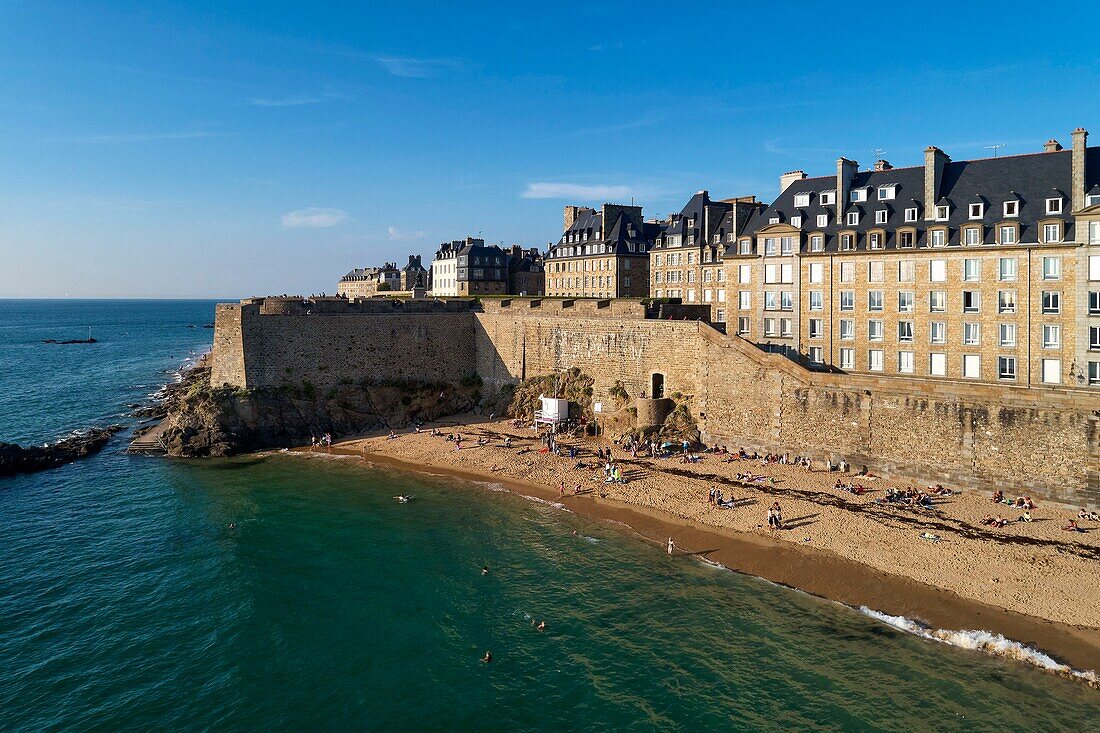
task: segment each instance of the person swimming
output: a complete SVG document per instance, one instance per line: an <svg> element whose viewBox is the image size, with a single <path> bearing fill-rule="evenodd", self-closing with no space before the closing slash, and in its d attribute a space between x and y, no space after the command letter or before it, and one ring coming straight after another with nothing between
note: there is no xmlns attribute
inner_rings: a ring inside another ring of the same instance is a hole
<svg viewBox="0 0 1100 733"><path fill-rule="evenodd" d="M491 651L487 650L484 656L479 660L483 663L492 663L492 658Z"/></svg>
<svg viewBox="0 0 1100 733"><path fill-rule="evenodd" d="M536 629L541 632L545 631L546 627L546 622L543 620L536 625Z"/></svg>
<svg viewBox="0 0 1100 733"><path fill-rule="evenodd" d="M399 495L392 497L396 500L401 503L408 503L412 496L410 495Z"/></svg>
<svg viewBox="0 0 1100 733"><path fill-rule="evenodd" d="M486 565L482 567L481 574L483 575L488 575L489 573L489 567Z"/></svg>

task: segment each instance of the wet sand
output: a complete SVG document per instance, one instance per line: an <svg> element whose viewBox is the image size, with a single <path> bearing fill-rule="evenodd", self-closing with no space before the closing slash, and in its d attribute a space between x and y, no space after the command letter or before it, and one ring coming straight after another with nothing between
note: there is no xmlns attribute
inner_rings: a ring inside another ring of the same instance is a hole
<svg viewBox="0 0 1100 733"><path fill-rule="evenodd" d="M558 445L578 448L575 460L541 453L530 429L513 427L511 422L461 416L438 426L444 433L461 432L465 441L460 451L443 437L405 432L393 440L384 435L342 441L329 449L400 469L450 475L472 481L498 483L518 493L561 503L573 512L620 524L662 547L671 536L678 554L695 554L730 568L845 604L918 620L934 628L987 630L1036 648L1079 670L1100 670L1100 524L1085 522L1086 533L1063 532L1060 528L1077 510L1041 502L1031 523L1014 523L1000 530L977 524L987 514L1015 519L1021 511L990 502L988 492L972 491L941 499L933 510L877 504L887 487L909 485L754 461L723 462L723 457L705 454L701 463L685 464L676 459L634 458L605 439L561 439ZM597 445L611 448L628 481L625 485L604 483L594 453ZM788 529L777 531L766 529L765 510L775 500L781 504ZM721 510L707 504L705 495L712 486L737 500L735 509ZM838 476L873 488L860 497L833 488ZM919 537L923 531L937 534L942 540L934 543ZM760 482L737 479L737 473L764 477ZM561 499L557 487L564 480L569 495ZM512 437L512 448L502 447L505 436ZM489 445L477 445L478 436L490 439Z"/></svg>

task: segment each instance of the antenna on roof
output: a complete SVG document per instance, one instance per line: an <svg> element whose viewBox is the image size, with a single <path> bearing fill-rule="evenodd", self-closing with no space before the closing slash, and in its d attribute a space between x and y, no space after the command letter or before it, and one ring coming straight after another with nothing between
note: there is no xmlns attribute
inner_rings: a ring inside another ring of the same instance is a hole
<svg viewBox="0 0 1100 733"><path fill-rule="evenodd" d="M985 146L985 149L992 149L994 152L994 157L998 157L999 149L1006 147L1006 144L1002 143L1003 144L998 144L987 146Z"/></svg>
<svg viewBox="0 0 1100 733"><path fill-rule="evenodd" d="M874 155L876 160L882 160L885 153L885 149L881 148L874 148L872 151Z"/></svg>

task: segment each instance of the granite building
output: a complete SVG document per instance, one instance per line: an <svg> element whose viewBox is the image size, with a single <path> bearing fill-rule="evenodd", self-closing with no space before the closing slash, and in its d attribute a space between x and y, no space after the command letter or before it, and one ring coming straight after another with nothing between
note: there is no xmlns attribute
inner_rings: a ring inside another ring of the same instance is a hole
<svg viewBox="0 0 1100 733"><path fill-rule="evenodd" d="M923 166L896 168L880 159L870 171L843 157L837 160L835 174L811 178L799 170L780 176L781 194L725 255L730 330L770 350L782 352L814 368L1033 386L1080 386L1100 383L1100 148L1087 148L1087 131L1074 130L1070 151L1051 139L1039 153L956 162L936 146L925 149Z"/></svg>
<svg viewBox="0 0 1100 733"><path fill-rule="evenodd" d="M490 295L503 295L507 293L509 279L508 256L498 245L486 245L483 239L468 237L464 240L457 240L441 244L432 263L431 273L432 295L436 297Z"/></svg>
<svg viewBox="0 0 1100 733"><path fill-rule="evenodd" d="M338 283L336 293L341 296L349 298L364 297L372 297L381 292L393 291L401 289L402 272L398 270L395 263L386 263L381 267L359 268L354 269L343 276Z"/></svg>
<svg viewBox="0 0 1100 733"><path fill-rule="evenodd" d="M734 247L738 236L749 229L765 205L752 196L712 201L707 191L703 190L694 195L679 213L670 215L650 252L650 295L656 298L680 298L684 303L710 305L712 321L725 322L729 310L724 254L727 247Z"/></svg>
<svg viewBox="0 0 1100 733"><path fill-rule="evenodd" d="M643 221L641 207L605 203L599 211L586 207L566 206L564 210L564 231L558 242L550 247L545 258L545 288L547 296L610 298L623 297L645 297L649 295L649 252L661 228L660 223Z"/></svg>

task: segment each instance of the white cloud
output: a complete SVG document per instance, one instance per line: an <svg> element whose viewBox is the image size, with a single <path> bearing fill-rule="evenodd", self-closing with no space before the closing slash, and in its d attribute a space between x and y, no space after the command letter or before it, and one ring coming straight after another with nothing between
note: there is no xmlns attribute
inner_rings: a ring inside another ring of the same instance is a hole
<svg viewBox="0 0 1100 733"><path fill-rule="evenodd" d="M311 96L292 96L281 98L253 98L248 101L248 105L262 107L278 107L299 106L316 104L322 101L320 98Z"/></svg>
<svg viewBox="0 0 1100 733"><path fill-rule="evenodd" d="M283 228L325 228L334 226L349 219L347 212L341 209L329 208L308 207L283 214L281 218Z"/></svg>
<svg viewBox="0 0 1100 733"><path fill-rule="evenodd" d="M419 239L425 236L424 230L409 231L397 229L396 227L390 226L387 231L391 240L398 241L407 241Z"/></svg>
<svg viewBox="0 0 1100 733"><path fill-rule="evenodd" d="M377 63L391 75L410 78L426 78L433 77L448 71L460 71L466 68L466 64L459 59L433 58L396 57L381 56L376 58Z"/></svg>
<svg viewBox="0 0 1100 733"><path fill-rule="evenodd" d="M617 199L622 200L631 196L632 191L628 186L596 185L587 185L567 183L537 182L527 183L527 189L521 193L521 198L534 199L567 199L587 201L597 200L606 201Z"/></svg>

